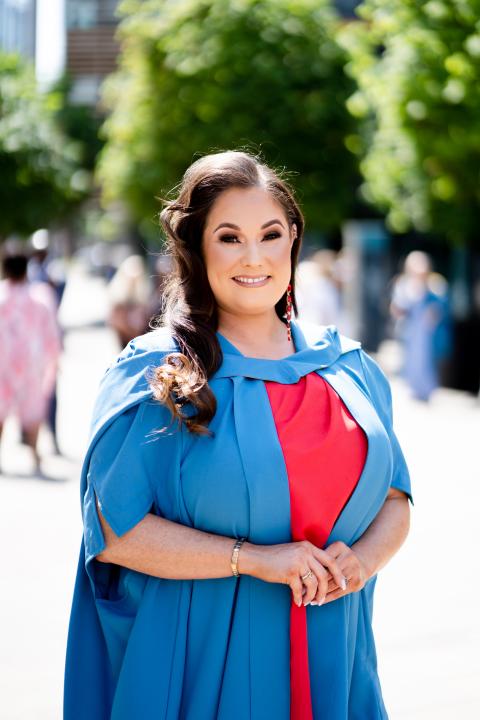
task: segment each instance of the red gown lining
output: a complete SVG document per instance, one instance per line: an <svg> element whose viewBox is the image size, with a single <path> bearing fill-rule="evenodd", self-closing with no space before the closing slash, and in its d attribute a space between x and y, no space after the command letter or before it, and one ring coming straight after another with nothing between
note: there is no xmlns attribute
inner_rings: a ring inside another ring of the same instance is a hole
<svg viewBox="0 0 480 720"><path fill-rule="evenodd" d="M265 383L279 440L285 460L289 483L292 541L307 539L319 547L324 547L334 525L355 489L363 469L368 447L365 434L334 389L317 372L310 372L294 384L285 384L269 381ZM295 605L292 598L290 616L290 648L291 720L313 720L308 659L308 640L306 607Z"/></svg>

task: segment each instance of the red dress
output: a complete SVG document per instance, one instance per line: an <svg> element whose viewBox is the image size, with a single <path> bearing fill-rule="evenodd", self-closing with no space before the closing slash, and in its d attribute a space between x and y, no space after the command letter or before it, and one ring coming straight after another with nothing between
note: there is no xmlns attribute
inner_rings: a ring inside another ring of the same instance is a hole
<svg viewBox="0 0 480 720"><path fill-rule="evenodd" d="M362 472L367 452L367 438L333 388L317 372L311 372L292 384L264 381L267 391L288 474L290 499L292 540L298 541L306 539L323 549L337 519L352 493ZM307 625L306 606L296 606L292 598L290 617L290 669L291 699L290 714L291 720L312 720L312 713L308 659ZM313 607L313 611L322 609Z"/></svg>

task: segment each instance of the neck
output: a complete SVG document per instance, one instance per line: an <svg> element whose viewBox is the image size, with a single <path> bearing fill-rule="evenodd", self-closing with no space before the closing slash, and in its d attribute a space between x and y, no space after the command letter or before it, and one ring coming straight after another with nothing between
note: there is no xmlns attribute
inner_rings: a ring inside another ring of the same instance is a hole
<svg viewBox="0 0 480 720"><path fill-rule="evenodd" d="M286 326L277 315L275 311L257 315L239 316L220 310L219 311L218 331L228 339L237 344L252 348L271 347L277 345L293 347L293 342L287 340L287 330Z"/></svg>

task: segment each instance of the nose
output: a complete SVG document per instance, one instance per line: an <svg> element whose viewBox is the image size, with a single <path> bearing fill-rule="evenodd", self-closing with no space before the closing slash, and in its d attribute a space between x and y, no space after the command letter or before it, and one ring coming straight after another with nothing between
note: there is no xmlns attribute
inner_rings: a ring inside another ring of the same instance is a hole
<svg viewBox="0 0 480 720"><path fill-rule="evenodd" d="M251 242L247 242L245 245L245 250L243 254L243 264L246 266L261 266L263 263L263 256L260 244L255 241Z"/></svg>

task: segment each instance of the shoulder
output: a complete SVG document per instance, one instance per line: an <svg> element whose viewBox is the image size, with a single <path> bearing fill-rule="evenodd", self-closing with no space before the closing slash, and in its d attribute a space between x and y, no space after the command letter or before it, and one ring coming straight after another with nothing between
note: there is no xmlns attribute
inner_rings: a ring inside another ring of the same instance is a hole
<svg viewBox="0 0 480 720"><path fill-rule="evenodd" d="M302 331L309 345L315 348L325 347L327 357L330 361L329 373L345 375L359 388L372 404L383 423L387 428L392 421L392 393L390 383L385 373L375 358L362 348L361 342L340 333L335 325L323 326L308 322L302 321L301 326Z"/></svg>
<svg viewBox="0 0 480 720"><path fill-rule="evenodd" d="M336 325L332 324L324 325L305 320L296 320L297 324L300 328L308 345L314 348L320 346L327 344L333 345L337 347L340 355L356 350L361 349L361 342L340 333Z"/></svg>
<svg viewBox="0 0 480 720"><path fill-rule="evenodd" d="M39 282L35 281L28 284L28 292L30 297L33 302L46 313L49 311L55 311L56 307L56 300L54 290L45 282Z"/></svg>
<svg viewBox="0 0 480 720"><path fill-rule="evenodd" d="M360 341L340 333L337 327L333 324L325 326L309 322L301 321L300 325L305 338L310 346L314 348L325 347L331 348L331 371L347 373L364 391L372 401L377 402L381 405L391 402L391 390L389 380L380 365L368 352L364 350Z"/></svg>
<svg viewBox="0 0 480 720"><path fill-rule="evenodd" d="M170 330L166 328L159 328L132 339L124 349L118 354L101 379L94 409L92 421L91 434L95 434L106 423L127 410L152 397L153 393L148 377L148 370L162 364L166 355L179 350Z"/></svg>
<svg viewBox="0 0 480 720"><path fill-rule="evenodd" d="M124 347L110 367L110 369L119 363L129 360L138 360L143 356L148 356L144 359L153 360L156 355L161 360L168 352L179 352L179 346L172 333L171 329L164 326L148 332L134 338Z"/></svg>

